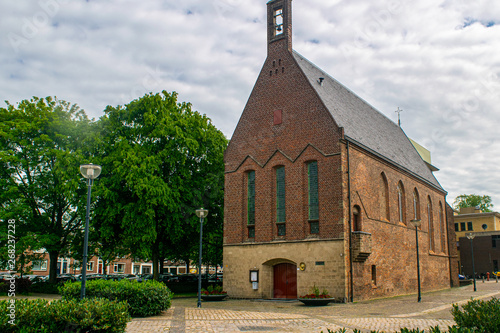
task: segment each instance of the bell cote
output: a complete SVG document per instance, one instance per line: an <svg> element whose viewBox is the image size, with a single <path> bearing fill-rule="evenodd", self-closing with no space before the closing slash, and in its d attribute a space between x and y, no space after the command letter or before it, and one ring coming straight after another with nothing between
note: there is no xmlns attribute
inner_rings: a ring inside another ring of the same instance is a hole
<svg viewBox="0 0 500 333"><path fill-rule="evenodd" d="M292 0L272 0L267 3L267 17L268 27L267 31L268 37L268 55L273 52L285 49L291 52L292 50L292 21L291 4Z"/></svg>

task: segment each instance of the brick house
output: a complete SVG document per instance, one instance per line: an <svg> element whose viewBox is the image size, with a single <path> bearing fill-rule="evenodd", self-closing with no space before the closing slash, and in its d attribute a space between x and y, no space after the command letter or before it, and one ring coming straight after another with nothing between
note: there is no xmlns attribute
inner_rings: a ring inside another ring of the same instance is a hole
<svg viewBox="0 0 500 333"><path fill-rule="evenodd" d="M267 57L225 153L224 287L231 297L258 298L294 298L309 293L313 285L326 290L339 300L358 300L417 292L416 229L410 225L410 219L420 219L422 223L418 231L422 291L447 288L459 284L452 210L445 204L446 193L404 133L399 127L352 92L292 49L292 25L291 0L272 0L267 3L268 49Z"/></svg>

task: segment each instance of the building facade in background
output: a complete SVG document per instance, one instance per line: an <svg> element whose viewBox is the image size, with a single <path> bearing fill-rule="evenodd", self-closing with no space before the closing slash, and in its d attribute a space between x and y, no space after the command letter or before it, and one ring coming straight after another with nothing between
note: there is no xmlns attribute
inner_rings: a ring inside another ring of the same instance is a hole
<svg viewBox="0 0 500 333"><path fill-rule="evenodd" d="M486 273L491 273L499 271L500 253L500 213L496 212L483 212L475 207L460 208L459 213L454 216L454 222L456 237L456 242L459 252L459 266L461 274L468 276L472 276L472 258L471 243L474 248L475 271L477 276L486 276ZM470 232L475 236L471 242L467 237Z"/></svg>
<svg viewBox="0 0 500 333"><path fill-rule="evenodd" d="M233 297L256 298L294 298L309 293L314 286L341 300L359 300L417 292L416 234L409 220L421 220L419 234L421 283L423 291L442 289L459 284L452 210L446 204L446 192L434 177L430 163L426 164L401 128L301 55L292 49L292 23L291 0L274 0L267 3L267 25L268 47L267 57L225 153L224 289Z"/></svg>

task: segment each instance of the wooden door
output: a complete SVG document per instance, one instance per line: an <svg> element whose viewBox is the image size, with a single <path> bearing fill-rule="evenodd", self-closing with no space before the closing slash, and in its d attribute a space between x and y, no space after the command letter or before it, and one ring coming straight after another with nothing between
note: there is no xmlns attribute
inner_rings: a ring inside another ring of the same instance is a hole
<svg viewBox="0 0 500 333"><path fill-rule="evenodd" d="M274 265L274 289L273 298L280 298L293 299L297 298L297 270L296 265L286 263Z"/></svg>

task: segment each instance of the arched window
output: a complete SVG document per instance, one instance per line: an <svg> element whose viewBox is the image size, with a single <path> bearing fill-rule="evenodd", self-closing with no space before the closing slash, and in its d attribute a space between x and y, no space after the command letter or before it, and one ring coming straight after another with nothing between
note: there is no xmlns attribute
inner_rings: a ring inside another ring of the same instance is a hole
<svg viewBox="0 0 500 333"><path fill-rule="evenodd" d="M381 219L390 220L389 199L389 188L387 179L385 173L381 173L380 195L379 202L380 200L380 211Z"/></svg>
<svg viewBox="0 0 500 333"><path fill-rule="evenodd" d="M255 238L255 171L252 170L247 172L247 214L248 236L250 238Z"/></svg>
<svg viewBox="0 0 500 333"><path fill-rule="evenodd" d="M446 254L446 235L445 231L446 231L445 225L444 212L443 207L441 202L439 202L439 217L440 237L441 252Z"/></svg>
<svg viewBox="0 0 500 333"><path fill-rule="evenodd" d="M286 223L285 194L285 166L280 166L275 169L276 173L276 212L277 232L278 236L286 236L286 228L285 221Z"/></svg>
<svg viewBox="0 0 500 333"><path fill-rule="evenodd" d="M353 231L361 231L361 210L359 206L357 205L356 204L353 208L353 213L352 211L353 217L353 221L352 219L353 226L352 224Z"/></svg>
<svg viewBox="0 0 500 333"><path fill-rule="evenodd" d="M413 210L414 214L413 215L413 219L417 220L420 219L420 204L418 191L415 187L413 194Z"/></svg>
<svg viewBox="0 0 500 333"><path fill-rule="evenodd" d="M318 165L317 161L312 161L307 163L308 185L308 218L310 226L310 233L315 234L319 233L319 201L318 178Z"/></svg>
<svg viewBox="0 0 500 333"><path fill-rule="evenodd" d="M398 198L398 218L399 222L405 223L405 201L406 203L405 198L404 188L402 183L401 180L398 184L397 190Z"/></svg>
<svg viewBox="0 0 500 333"><path fill-rule="evenodd" d="M434 252L435 250L434 230L433 219L433 215L432 202L430 196L428 198L427 206L428 224L429 244L429 250Z"/></svg>

